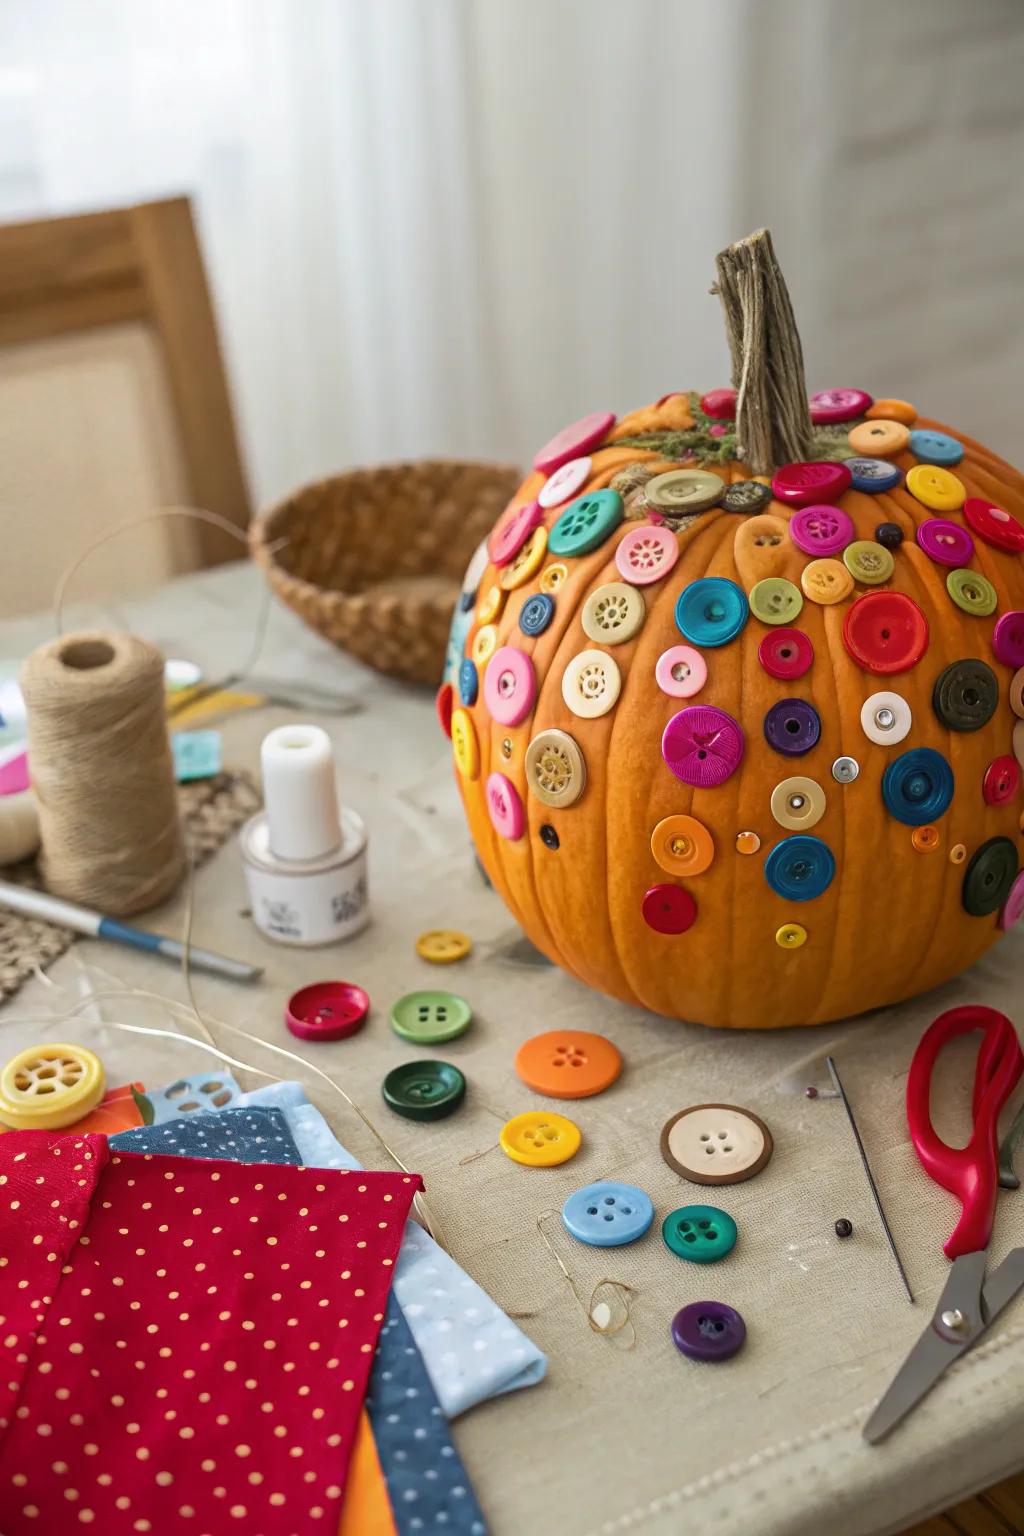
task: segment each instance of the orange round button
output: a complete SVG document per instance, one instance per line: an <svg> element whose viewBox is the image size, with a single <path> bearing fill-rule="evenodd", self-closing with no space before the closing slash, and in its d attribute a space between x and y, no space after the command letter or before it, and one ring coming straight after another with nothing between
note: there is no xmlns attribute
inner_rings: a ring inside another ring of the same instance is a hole
<svg viewBox="0 0 1024 1536"><path fill-rule="evenodd" d="M913 426L917 419L917 410L912 404L903 400L894 398L875 400L865 413L866 417L871 420L880 419L893 421L909 427Z"/></svg>
<svg viewBox="0 0 1024 1536"><path fill-rule="evenodd" d="M758 851L761 845L761 840L758 834L752 831L742 831L737 834L735 847L739 853L745 855L753 855Z"/></svg>
<svg viewBox="0 0 1024 1536"><path fill-rule="evenodd" d="M932 825L924 825L914 829L911 839L913 847L919 852L932 852L939 846L940 836L937 828Z"/></svg>
<svg viewBox="0 0 1024 1536"><path fill-rule="evenodd" d="M678 814L663 818L654 828L651 838L651 852L659 867L669 873L681 876L695 876L706 870L713 860L715 851L712 835L704 824L689 815Z"/></svg>
<svg viewBox="0 0 1024 1536"><path fill-rule="evenodd" d="M897 420L875 418L855 426L848 434L848 441L855 454L886 457L898 454L907 448L910 438L909 428Z"/></svg>
<svg viewBox="0 0 1024 1536"><path fill-rule="evenodd" d="M583 1098L601 1093L617 1079L622 1069L622 1058L616 1047L604 1037L593 1033L569 1030L555 1030L532 1037L521 1046L515 1057L515 1070L527 1086L545 1096L566 1099Z"/></svg>

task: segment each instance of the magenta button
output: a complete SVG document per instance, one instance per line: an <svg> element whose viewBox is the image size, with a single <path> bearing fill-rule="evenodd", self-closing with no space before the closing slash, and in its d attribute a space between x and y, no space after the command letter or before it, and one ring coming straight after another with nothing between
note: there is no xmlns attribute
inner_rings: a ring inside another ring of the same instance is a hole
<svg viewBox="0 0 1024 1536"><path fill-rule="evenodd" d="M675 935L687 931L694 923L697 913L697 904L690 892L680 887L669 884L660 884L647 889L641 905L642 916L649 927L662 934Z"/></svg>
<svg viewBox="0 0 1024 1536"><path fill-rule="evenodd" d="M770 676L782 680L793 680L805 674L812 664L814 655L813 645L807 634L792 628L785 627L772 630L763 637L758 648L758 656L761 666Z"/></svg>
<svg viewBox="0 0 1024 1536"><path fill-rule="evenodd" d="M512 841L518 840L523 834L525 819L523 803L515 787L506 776L494 771L487 780L486 789L487 806L492 824L500 836Z"/></svg>
<svg viewBox="0 0 1024 1536"><path fill-rule="evenodd" d="M731 388L718 388L710 391L701 398L701 408L707 416L722 421L735 419L736 412L737 392Z"/></svg>
<svg viewBox="0 0 1024 1536"><path fill-rule="evenodd" d="M488 544L488 550L492 562L499 567L506 565L514 558L533 530L543 519L543 511L538 501L535 500L513 509L505 515L491 534Z"/></svg>
<svg viewBox="0 0 1024 1536"><path fill-rule="evenodd" d="M1016 924L1024 915L1024 869L1016 877L1001 912L999 922L1001 928L1008 929Z"/></svg>
<svg viewBox="0 0 1024 1536"><path fill-rule="evenodd" d="M818 559L837 554L853 541L855 534L854 524L846 512L830 504L824 503L805 506L794 513L789 522L789 530L792 541L802 551Z"/></svg>
<svg viewBox="0 0 1024 1536"><path fill-rule="evenodd" d="M613 412L594 412L565 427L538 451L533 462L533 468L549 476L569 460L588 453L601 443L617 421Z"/></svg>
<svg viewBox="0 0 1024 1536"><path fill-rule="evenodd" d="M851 485L851 474L844 464L836 462L814 462L810 463L792 463L781 467L772 478L772 490L775 497L789 505L803 507L819 501L835 502Z"/></svg>
<svg viewBox="0 0 1024 1536"><path fill-rule="evenodd" d="M340 1039L356 1033L364 1024L370 1007L370 1000L364 989L354 984L338 981L328 981L308 985L291 996L286 1007L285 1021L291 1033L304 1040L324 1042Z"/></svg>
<svg viewBox="0 0 1024 1536"><path fill-rule="evenodd" d="M921 549L936 563L953 568L966 566L974 552L974 542L969 532L962 526L950 520L941 518L931 518L917 526L916 541Z"/></svg>
<svg viewBox="0 0 1024 1536"><path fill-rule="evenodd" d="M999 618L994 628L992 643L996 658L1002 663L1015 669L1024 665L1024 611L1013 610Z"/></svg>
<svg viewBox="0 0 1024 1536"><path fill-rule="evenodd" d="M536 692L536 683L533 665L529 656L514 647L502 646L494 652L487 664L484 679L484 698L493 719L502 725L515 726L523 720L533 706Z"/></svg>
<svg viewBox="0 0 1024 1536"><path fill-rule="evenodd" d="M810 397L809 403L811 422L817 425L836 424L851 420L864 414L873 403L873 398L861 389L841 388L817 392Z"/></svg>
<svg viewBox="0 0 1024 1536"><path fill-rule="evenodd" d="M738 767L744 752L744 734L739 724L727 713L709 704L686 707L670 719L664 730L662 741L663 758L673 774L683 782L696 787L714 787L724 782Z"/></svg>

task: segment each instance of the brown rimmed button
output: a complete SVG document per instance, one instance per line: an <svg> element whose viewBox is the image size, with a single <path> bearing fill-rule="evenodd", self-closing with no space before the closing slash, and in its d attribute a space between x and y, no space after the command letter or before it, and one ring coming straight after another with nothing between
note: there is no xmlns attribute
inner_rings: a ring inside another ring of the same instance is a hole
<svg viewBox="0 0 1024 1536"><path fill-rule="evenodd" d="M738 1106L725 1104L702 1104L687 1108L673 1116L662 1129L660 1145L663 1158L672 1169L689 1181L704 1184L725 1184L741 1182L753 1177L764 1168L772 1156L773 1140L767 1125L755 1114Z"/></svg>

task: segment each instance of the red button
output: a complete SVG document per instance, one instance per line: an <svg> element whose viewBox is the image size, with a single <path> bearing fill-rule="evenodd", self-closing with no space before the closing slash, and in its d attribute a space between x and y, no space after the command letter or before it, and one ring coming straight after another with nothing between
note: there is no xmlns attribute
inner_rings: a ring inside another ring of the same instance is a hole
<svg viewBox="0 0 1024 1536"><path fill-rule="evenodd" d="M990 805L1001 805L1012 799L1016 795L1021 779L1021 770L1014 756L1005 755L995 759L989 766L984 776L983 785L983 795L986 803Z"/></svg>
<svg viewBox="0 0 1024 1536"><path fill-rule="evenodd" d="M707 416L719 420L735 420L737 393L733 388L718 388L710 391L700 398L701 408Z"/></svg>
<svg viewBox="0 0 1024 1536"><path fill-rule="evenodd" d="M437 693L435 702L438 720L442 729L447 737L451 739L452 729L451 725L453 708L453 685L449 682L442 684Z"/></svg>
<svg viewBox="0 0 1024 1536"><path fill-rule="evenodd" d="M1024 550L1024 525L1015 517L997 505L983 498L968 497L964 503L963 512L968 525L984 540L994 546L1008 551L1017 552Z"/></svg>
<svg viewBox="0 0 1024 1536"><path fill-rule="evenodd" d="M772 492L777 499L794 506L806 506L818 501L836 502L851 485L851 473L845 465L837 462L793 463L781 467L772 478Z"/></svg>
<svg viewBox="0 0 1024 1536"><path fill-rule="evenodd" d="M810 397L809 404L811 422L817 425L836 424L851 420L864 414L873 404L873 398L861 389L841 388L818 392Z"/></svg>
<svg viewBox="0 0 1024 1536"><path fill-rule="evenodd" d="M656 932L673 935L687 931L696 919L697 905L692 895L681 887L669 884L659 884L648 889L644 896L642 904L642 914L645 921Z"/></svg>
<svg viewBox="0 0 1024 1536"><path fill-rule="evenodd" d="M760 642L758 653L760 664L770 676L783 680L792 680L804 675L812 665L814 653L811 639L804 633L795 629L783 627L768 632Z"/></svg>
<svg viewBox="0 0 1024 1536"><path fill-rule="evenodd" d="M878 674L893 674L908 670L920 660L928 646L929 632L925 615L912 599L899 592L887 590L862 594L845 615L843 630L844 642L849 653L861 667Z"/></svg>
<svg viewBox="0 0 1024 1536"><path fill-rule="evenodd" d="M309 1041L327 1042L353 1035L364 1025L370 1006L370 1000L365 990L354 984L338 981L328 981L309 985L293 994L286 1007L285 1022L293 1035Z"/></svg>
<svg viewBox="0 0 1024 1536"><path fill-rule="evenodd" d="M539 450L533 461L533 468L549 476L565 462L588 453L600 444L615 424L616 418L612 412L594 412L564 428Z"/></svg>

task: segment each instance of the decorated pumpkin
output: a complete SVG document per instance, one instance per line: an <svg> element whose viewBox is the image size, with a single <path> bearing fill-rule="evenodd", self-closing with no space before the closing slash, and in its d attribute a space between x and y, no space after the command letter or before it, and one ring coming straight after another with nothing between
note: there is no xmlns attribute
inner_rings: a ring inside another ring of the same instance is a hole
<svg viewBox="0 0 1024 1536"><path fill-rule="evenodd" d="M807 396L799 340L768 236L763 231L718 256L718 285L733 355L733 388L671 395L632 415L592 414L550 440L467 572L439 702L473 839L489 878L536 947L585 983L628 1003L710 1026L760 1028L819 1023L893 1003L941 983L970 965L1024 912L1021 779L1024 760L1024 478L991 451L898 401L843 387Z"/></svg>

